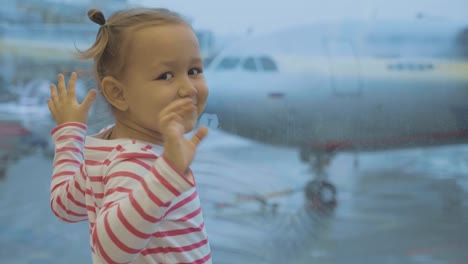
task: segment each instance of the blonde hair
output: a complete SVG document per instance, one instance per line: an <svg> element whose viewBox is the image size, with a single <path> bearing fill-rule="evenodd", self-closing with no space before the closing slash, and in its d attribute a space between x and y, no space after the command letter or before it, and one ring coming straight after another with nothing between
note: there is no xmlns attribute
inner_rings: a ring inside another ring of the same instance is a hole
<svg viewBox="0 0 468 264"><path fill-rule="evenodd" d="M114 12L107 21L102 12L97 9L92 9L88 11L88 16L90 20L100 25L95 42L90 48L84 51L78 51L77 56L82 59L94 58L94 74L99 86L101 80L106 76L113 76L115 79L124 69L128 52L125 52L129 45L132 35L131 33L138 29L149 26L173 24L180 24L189 26L191 28L190 24L182 18L179 14L163 8L135 8Z"/></svg>

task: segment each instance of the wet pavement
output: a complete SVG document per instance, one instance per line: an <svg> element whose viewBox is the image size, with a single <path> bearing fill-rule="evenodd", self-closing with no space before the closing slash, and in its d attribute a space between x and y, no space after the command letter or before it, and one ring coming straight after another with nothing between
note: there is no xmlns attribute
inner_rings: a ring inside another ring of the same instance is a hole
<svg viewBox="0 0 468 264"><path fill-rule="evenodd" d="M309 166L299 161L297 150L262 145L212 130L209 136L202 144L192 168L196 176L207 228L211 243L214 263L347 263L468 264L468 146L458 146L360 154L357 167L352 154L339 154L333 160L328 170L329 180L335 184L338 190L338 207L333 211L315 211L305 206L304 195L300 190L311 177ZM9 166L6 177L0 183L0 263L22 264L91 263L88 241L87 223L72 224L63 223L55 218L49 208L49 191L51 170L51 160L39 153L33 153L20 159ZM292 194L274 197L264 204L254 200L240 201L238 195L261 195L278 194L286 190L295 190Z"/></svg>

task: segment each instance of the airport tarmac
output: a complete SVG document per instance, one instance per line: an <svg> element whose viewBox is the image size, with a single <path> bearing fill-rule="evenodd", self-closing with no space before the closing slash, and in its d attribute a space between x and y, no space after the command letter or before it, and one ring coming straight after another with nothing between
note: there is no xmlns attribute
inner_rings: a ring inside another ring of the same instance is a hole
<svg viewBox="0 0 468 264"><path fill-rule="evenodd" d="M468 264L468 145L360 154L355 168L355 154L337 154L327 170L330 179L338 188L338 205L334 211L316 211L305 206L304 195L300 190L312 176L308 165L300 162L297 150L263 145L212 130L200 148L192 168L196 176L207 229L212 249L213 263L298 263L335 263L460 264ZM62 223L53 216L49 206L49 193L51 168L51 160L38 153L22 158L8 168L7 176L0 182L0 263L11 264L74 264L91 263L87 223L71 224ZM254 200L239 201L239 197L277 194L289 190L295 190L292 194L271 198L266 205Z"/></svg>

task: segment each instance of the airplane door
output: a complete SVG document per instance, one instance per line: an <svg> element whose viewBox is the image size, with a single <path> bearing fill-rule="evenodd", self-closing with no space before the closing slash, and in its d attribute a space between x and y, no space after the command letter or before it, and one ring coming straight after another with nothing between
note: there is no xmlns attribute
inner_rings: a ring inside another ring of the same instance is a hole
<svg viewBox="0 0 468 264"><path fill-rule="evenodd" d="M358 96L361 94L360 69L357 57L351 42L347 40L328 40L326 43L326 47L328 52L330 71L331 85L335 96Z"/></svg>

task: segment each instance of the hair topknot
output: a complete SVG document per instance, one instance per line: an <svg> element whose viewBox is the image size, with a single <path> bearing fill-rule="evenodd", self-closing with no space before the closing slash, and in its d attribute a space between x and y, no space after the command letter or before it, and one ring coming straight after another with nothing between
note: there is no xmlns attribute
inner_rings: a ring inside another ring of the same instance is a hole
<svg viewBox="0 0 468 264"><path fill-rule="evenodd" d="M93 59L94 74L99 85L105 76L110 76L117 78L123 74L134 37L133 35L137 30L145 27L165 25L169 24L186 25L191 29L191 25L187 22L177 13L164 8L132 8L114 12L106 19L102 11L98 9L89 9L87 14L89 19L100 26L97 32L95 41L89 49L82 51L78 49L77 57L83 59Z"/></svg>
<svg viewBox="0 0 468 264"><path fill-rule="evenodd" d="M106 23L106 20L103 13L100 10L96 9L90 9L88 12L88 16L90 20L97 24L98 24L102 26Z"/></svg>

